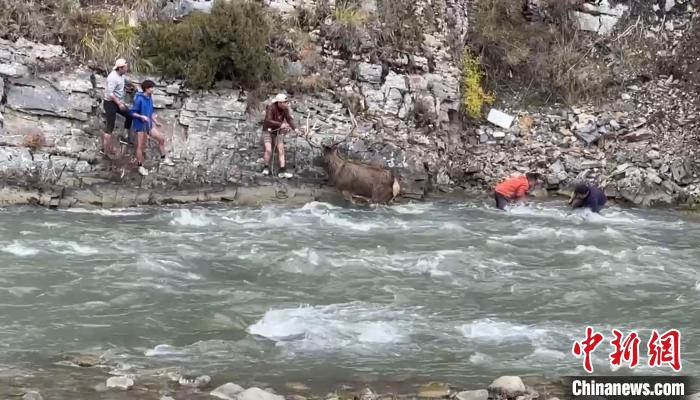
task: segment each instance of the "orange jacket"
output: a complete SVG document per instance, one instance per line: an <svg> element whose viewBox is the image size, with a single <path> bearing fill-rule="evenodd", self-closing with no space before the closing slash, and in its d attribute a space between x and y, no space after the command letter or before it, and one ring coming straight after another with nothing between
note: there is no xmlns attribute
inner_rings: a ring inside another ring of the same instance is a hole
<svg viewBox="0 0 700 400"><path fill-rule="evenodd" d="M527 177L523 175L517 177L509 178L498 184L495 188L495 192L496 192L510 199L515 199L523 197L526 195L529 189L529 183Z"/></svg>

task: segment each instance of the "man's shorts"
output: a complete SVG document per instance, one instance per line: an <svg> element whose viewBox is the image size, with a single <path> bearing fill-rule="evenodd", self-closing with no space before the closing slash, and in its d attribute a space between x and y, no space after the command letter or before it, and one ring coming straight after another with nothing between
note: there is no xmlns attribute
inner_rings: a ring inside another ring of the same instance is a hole
<svg viewBox="0 0 700 400"><path fill-rule="evenodd" d="M264 130L262 135L263 137L263 143L266 144L270 143L271 144L272 144L274 140L275 143L280 143L284 144L284 139L286 134L286 130L280 130L279 133L275 133L270 131Z"/></svg>
<svg viewBox="0 0 700 400"><path fill-rule="evenodd" d="M128 130L131 128L132 123L132 119L127 110L121 110L117 105L117 104L110 100L103 100L103 106L105 113L105 132L111 134L114 130L116 119L116 115L118 114L122 115L125 119L124 128Z"/></svg>

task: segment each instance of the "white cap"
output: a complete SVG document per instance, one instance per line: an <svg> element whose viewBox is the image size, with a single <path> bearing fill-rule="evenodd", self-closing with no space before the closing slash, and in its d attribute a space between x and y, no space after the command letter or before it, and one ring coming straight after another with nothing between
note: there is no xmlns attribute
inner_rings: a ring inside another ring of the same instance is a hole
<svg viewBox="0 0 700 400"><path fill-rule="evenodd" d="M113 68L115 70L121 67L127 66L127 63L125 59L121 58L119 59L117 59Z"/></svg>
<svg viewBox="0 0 700 400"><path fill-rule="evenodd" d="M273 103L282 102L287 102L288 100L286 95L281 93L279 94L277 94L273 100Z"/></svg>

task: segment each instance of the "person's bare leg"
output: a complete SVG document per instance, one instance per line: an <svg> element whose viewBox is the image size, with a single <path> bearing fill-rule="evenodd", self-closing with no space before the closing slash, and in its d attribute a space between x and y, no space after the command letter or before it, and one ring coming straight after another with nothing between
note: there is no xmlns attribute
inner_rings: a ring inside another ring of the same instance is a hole
<svg viewBox="0 0 700 400"><path fill-rule="evenodd" d="M145 132L139 132L138 131L137 136L136 158L139 166L142 166L144 161L144 155L146 140L147 140Z"/></svg>
<svg viewBox="0 0 700 400"><path fill-rule="evenodd" d="M286 167L285 152L284 143L280 140L277 145L278 152L279 158L279 165L281 170L285 168Z"/></svg>
<svg viewBox="0 0 700 400"><path fill-rule="evenodd" d="M150 138L156 141L159 147L159 151L161 156L162 157L166 156L165 139L164 135L157 129L156 128L152 128L150 136Z"/></svg>
<svg viewBox="0 0 700 400"><path fill-rule="evenodd" d="M112 138L111 134L110 134L103 132L103 151L106 155L110 155L113 153L111 143L112 145Z"/></svg>
<svg viewBox="0 0 700 400"><path fill-rule="evenodd" d="M265 142L264 145L264 152L263 156L264 164L265 164L264 169L268 169L268 173L271 168L270 163L270 158L272 153L272 149L271 142Z"/></svg>

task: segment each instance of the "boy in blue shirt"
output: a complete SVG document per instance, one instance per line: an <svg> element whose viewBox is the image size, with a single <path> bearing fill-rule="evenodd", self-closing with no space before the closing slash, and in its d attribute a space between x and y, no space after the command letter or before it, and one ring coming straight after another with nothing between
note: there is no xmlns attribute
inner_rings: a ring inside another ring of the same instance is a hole
<svg viewBox="0 0 700 400"><path fill-rule="evenodd" d="M148 170L143 166L145 146L148 138L154 140L158 143L162 164L171 166L175 164L166 156L165 139L164 135L154 126L161 126L154 113L153 100L152 96L156 86L152 80L146 80L141 84L143 91L136 94L133 105L129 111L133 119L133 127L137 134L136 158L139 167L138 172L142 175L148 175Z"/></svg>
<svg viewBox="0 0 700 400"><path fill-rule="evenodd" d="M595 186L582 183L575 185L574 192L568 203L574 208L588 208L592 211L597 213L602 209L606 202L607 198L603 190Z"/></svg>

